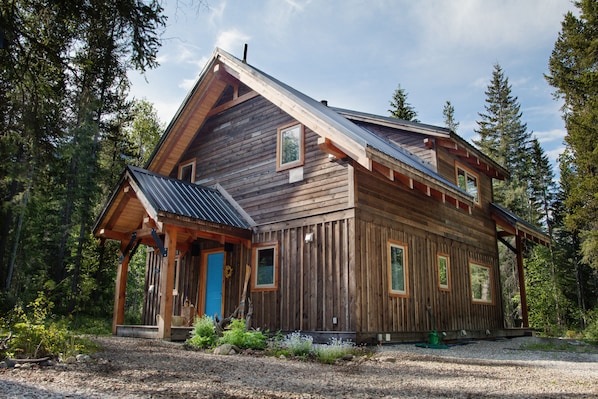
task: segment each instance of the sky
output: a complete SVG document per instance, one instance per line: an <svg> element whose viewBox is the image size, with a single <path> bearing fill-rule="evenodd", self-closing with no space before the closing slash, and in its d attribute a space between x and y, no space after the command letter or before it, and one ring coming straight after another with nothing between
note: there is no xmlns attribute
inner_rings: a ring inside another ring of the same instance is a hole
<svg viewBox="0 0 598 399"><path fill-rule="evenodd" d="M559 33L564 13L577 10L569 0L235 0L165 0L165 13L168 17L158 57L159 67L142 75L131 73L131 97L152 102L161 121L167 126L217 46L242 60L244 44L248 44L247 63L317 100L327 100L330 106L387 116L393 94L399 85L407 94L407 99L422 123L444 127L443 107L448 100L454 106L459 135L470 141L476 138L477 122L485 111L486 92L496 64L500 65L521 108L521 120L539 141L554 165L559 154L563 151L565 131L560 109L562 104L553 97L554 89L548 85L544 77L548 72L548 61Z"/></svg>

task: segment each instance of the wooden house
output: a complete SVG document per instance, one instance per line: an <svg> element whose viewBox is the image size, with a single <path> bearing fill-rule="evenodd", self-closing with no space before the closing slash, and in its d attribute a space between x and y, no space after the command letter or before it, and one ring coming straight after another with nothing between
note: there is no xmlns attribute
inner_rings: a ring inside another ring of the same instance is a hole
<svg viewBox="0 0 598 399"><path fill-rule="evenodd" d="M505 179L509 172L451 131L444 128L330 107L305 95L222 50L217 48L164 134L145 169L129 167L103 209L93 230L96 237L121 241L121 258L116 281L113 333L126 335L127 327L123 326L128 258L138 243L148 244L144 325L154 327L153 337L172 338L185 313L228 316L241 302L246 277L250 280L248 297L253 307L252 327L277 331L300 331L321 337L338 336L360 342L394 341L418 338L432 330L496 335L505 329L496 241L510 235L515 236L520 255L522 238L547 245L547 236L492 202L492 179ZM524 272L519 255L520 277Z"/></svg>

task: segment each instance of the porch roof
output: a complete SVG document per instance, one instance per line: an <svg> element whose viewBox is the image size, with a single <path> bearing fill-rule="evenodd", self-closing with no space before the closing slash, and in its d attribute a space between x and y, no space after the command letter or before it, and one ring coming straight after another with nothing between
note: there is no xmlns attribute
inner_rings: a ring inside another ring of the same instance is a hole
<svg viewBox="0 0 598 399"><path fill-rule="evenodd" d="M159 213L163 212L171 214L244 229L249 229L250 225L230 202L217 190L207 187L160 175L138 167L129 166L128 169L138 186L155 210Z"/></svg>
<svg viewBox="0 0 598 399"><path fill-rule="evenodd" d="M550 237L542 231L528 222L519 217L507 209L495 203L490 203L492 215L497 224L502 230L499 234L510 236L510 235L514 235L526 238L536 243L546 246L550 246Z"/></svg>

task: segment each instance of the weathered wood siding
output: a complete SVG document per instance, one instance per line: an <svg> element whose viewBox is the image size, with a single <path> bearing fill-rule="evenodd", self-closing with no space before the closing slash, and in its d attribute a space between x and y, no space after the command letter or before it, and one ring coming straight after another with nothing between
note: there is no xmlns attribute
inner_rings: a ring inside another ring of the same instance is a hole
<svg viewBox="0 0 598 399"><path fill-rule="evenodd" d="M419 192L377 176L372 175L360 169L356 169L357 205L356 220L356 310L357 332L401 332L428 331L433 328L426 308L430 306L440 330L483 329L502 328L502 312L494 224L489 217L477 212L475 217L442 203ZM407 243L408 261L409 294L408 298L390 297L388 286L388 273L387 244L390 239ZM493 304L475 304L471 302L469 266L470 261L478 262L492 267ZM437 252L450 255L450 269L451 287L449 292L438 289L436 258Z"/></svg>
<svg viewBox="0 0 598 399"><path fill-rule="evenodd" d="M305 128L305 164L303 168L303 181L289 183L289 170L276 172L276 159L277 129L294 122L294 119L263 98L257 97L212 117L206 122L181 160L197 159L196 182L205 185L220 184L258 224L262 224L306 217L311 215L335 211L347 208L348 194L346 166L328 160L327 154L321 151L317 144L317 135L309 129Z"/></svg>
<svg viewBox="0 0 598 399"><path fill-rule="evenodd" d="M324 217L312 217L305 221L306 224L285 223L263 226L255 237L256 242L277 242L279 246L279 282L277 291L252 292L251 296L254 306L254 326L272 330L293 331L354 331L356 322L353 316L355 282L353 272L354 260L350 255L354 250L354 220L351 212L340 212ZM307 233L314 233L313 243L306 243L304 239ZM337 323L332 322L336 318Z"/></svg>
<svg viewBox="0 0 598 399"><path fill-rule="evenodd" d="M199 315L203 315L203 309L198 309L201 280L201 255L193 257L190 251L180 257L179 273L176 277L175 287L179 286L178 295L173 297L173 315L180 315L185 299L189 300ZM225 279L223 288L224 308L225 315L231 314L239 304L243 288L243 284L245 277L245 265L250 262L250 250L240 245L233 245L231 251L225 253L225 264L231 266L233 271L231 277ZM161 252L152 250L148 251L146 258L145 289L142 323L146 325L156 325L156 316L159 312L160 306L160 275L163 259ZM208 240L200 240L200 251L215 249L225 249L220 243ZM153 290L148 289L153 285Z"/></svg>

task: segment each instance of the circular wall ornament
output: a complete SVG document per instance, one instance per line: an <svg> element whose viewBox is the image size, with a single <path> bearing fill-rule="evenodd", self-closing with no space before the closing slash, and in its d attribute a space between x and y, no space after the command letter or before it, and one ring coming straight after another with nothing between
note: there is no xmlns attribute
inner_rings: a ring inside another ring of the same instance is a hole
<svg viewBox="0 0 598 399"><path fill-rule="evenodd" d="M231 277L233 273L233 269L230 265L226 265L224 271L225 278L227 278L227 279Z"/></svg>

